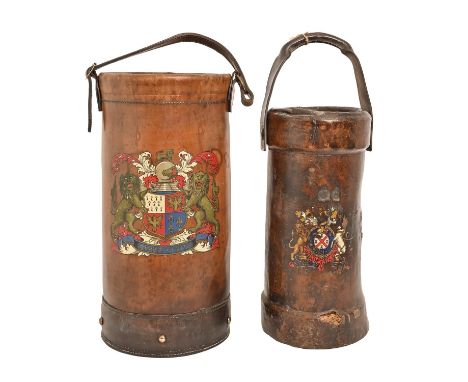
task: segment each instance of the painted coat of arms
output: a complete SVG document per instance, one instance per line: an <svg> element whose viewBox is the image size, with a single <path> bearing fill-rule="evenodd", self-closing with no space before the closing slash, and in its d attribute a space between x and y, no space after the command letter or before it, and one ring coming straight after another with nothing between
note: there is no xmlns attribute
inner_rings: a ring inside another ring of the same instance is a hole
<svg viewBox="0 0 468 382"><path fill-rule="evenodd" d="M313 208L302 211L296 211L297 220L294 227L289 247L291 249L289 266L292 268L296 267L307 267L323 271L326 264L331 263L334 268L342 269L345 261L346 246L345 242L347 235L346 229L348 224L347 218L340 212L338 208L332 207L328 209L319 208L316 214Z"/></svg>
<svg viewBox="0 0 468 382"><path fill-rule="evenodd" d="M179 152L177 160L173 161L173 150L159 151L153 160L151 152L144 152L136 156L123 153L116 154L113 159L112 170L115 176L112 193L112 210L113 220L111 231L115 250L121 253L149 256L154 255L189 254L197 252L206 252L217 247L220 224L216 217L219 206L218 195L219 189L214 178L219 171L220 155L213 151L203 152L195 156L185 151Z"/></svg>

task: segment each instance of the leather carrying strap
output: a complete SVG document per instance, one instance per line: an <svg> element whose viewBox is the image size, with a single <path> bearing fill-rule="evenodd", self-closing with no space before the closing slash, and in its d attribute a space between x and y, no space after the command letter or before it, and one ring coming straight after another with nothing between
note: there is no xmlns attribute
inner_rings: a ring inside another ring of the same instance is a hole
<svg viewBox="0 0 468 382"><path fill-rule="evenodd" d="M253 105L254 96L247 83L244 75L237 61L230 51L217 41L203 35L194 33L183 33L171 37L146 47L110 60L100 64L95 63L86 70L86 76L89 85L88 100L88 132L91 132L92 120L92 80L94 77L96 84L96 94L99 112L102 110L102 105L97 70L103 67L125 59L163 47L182 42L191 42L200 44L211 48L226 58L234 69L232 82L238 84L241 92L241 100L243 105L248 106Z"/></svg>
<svg viewBox="0 0 468 382"><path fill-rule="evenodd" d="M276 79L281 68L295 50L304 45L311 43L322 43L331 45L341 50L342 53L350 59L353 65L358 91L361 109L368 112L372 117L370 144L367 150L372 151L373 116L372 108L365 81L364 75L358 58L355 54L350 44L343 40L335 36L318 32L312 33L305 33L294 38L284 45L281 49L280 53L273 63L269 76L262 108L260 125L261 141L261 146L262 150L266 150L267 122L267 116L269 103L271 98L272 92Z"/></svg>

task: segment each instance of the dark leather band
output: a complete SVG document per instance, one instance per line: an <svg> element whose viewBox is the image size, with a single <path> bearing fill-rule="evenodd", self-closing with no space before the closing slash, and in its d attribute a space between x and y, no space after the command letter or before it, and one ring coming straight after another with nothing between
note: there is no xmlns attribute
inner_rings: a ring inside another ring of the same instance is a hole
<svg viewBox="0 0 468 382"><path fill-rule="evenodd" d="M262 293L261 302L261 307L262 325L264 332L280 342L297 347L304 348L334 348L348 345L356 342L363 338L367 333L369 327L365 305L355 306L351 311L331 310L320 312L312 312L297 310L289 306L273 301ZM335 318L333 320L326 319L329 317Z"/></svg>
<svg viewBox="0 0 468 382"><path fill-rule="evenodd" d="M285 44L281 49L280 53L273 63L269 76L262 108L260 125L261 143L262 150L266 150L267 124L267 113L270 100L275 82L281 68L295 50L304 45L311 43L322 43L334 46L341 50L342 53L350 59L353 65L358 91L361 109L368 112L371 116L373 121L372 107L368 93L363 72L358 58L355 54L350 44L343 40L335 36L318 32L312 33L305 33L294 38ZM366 150L372 151L372 142L373 122L371 128L371 133L370 144Z"/></svg>
<svg viewBox="0 0 468 382"><path fill-rule="evenodd" d="M200 44L208 47L216 51L227 59L234 69L233 78L233 82L238 83L241 93L241 100L244 106L249 106L253 104L254 96L247 83L244 75L236 59L228 49L218 42L210 38L200 34L192 33L183 33L168 38L156 43L130 53L123 55L100 64L93 63L86 71L86 76L89 85L88 98L88 131L91 132L92 120L92 80L94 77L96 84L96 94L99 111L102 109L99 85L97 78L97 70L103 67L130 57L138 55L152 50L182 42L191 42Z"/></svg>
<svg viewBox="0 0 468 382"><path fill-rule="evenodd" d="M230 317L230 301L229 297L215 305L192 312L177 314L141 314L123 311L111 305L103 298L102 302L100 323L102 327L101 337L107 345L121 352L135 355L151 357L176 357L196 353L214 347L226 339L229 335Z"/></svg>

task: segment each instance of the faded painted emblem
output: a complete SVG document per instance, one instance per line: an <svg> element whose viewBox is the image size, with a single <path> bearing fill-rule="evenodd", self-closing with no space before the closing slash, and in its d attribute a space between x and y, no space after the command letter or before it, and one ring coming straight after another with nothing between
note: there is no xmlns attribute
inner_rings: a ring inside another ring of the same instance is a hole
<svg viewBox="0 0 468 382"><path fill-rule="evenodd" d="M112 210L113 220L111 231L115 250L123 254L145 256L155 255L190 254L197 252L206 252L217 247L220 225L217 219L219 189L214 178L219 170L220 156L212 151L206 151L194 156L184 151L179 152L177 160L172 160L173 150L157 152L154 160L150 152L144 152L138 155L119 153L113 157L112 170L115 176L112 192Z"/></svg>
<svg viewBox="0 0 468 382"><path fill-rule="evenodd" d="M345 242L347 235L346 229L348 224L347 218L343 216L338 207L332 207L328 209L319 208L317 212L313 208L295 212L297 219L294 228L291 233L291 239L289 243L289 248L293 250L290 254L290 260L289 265L291 268L298 267L306 267L324 271L326 264L331 263L332 267L342 269L344 265L345 261L346 246Z"/></svg>

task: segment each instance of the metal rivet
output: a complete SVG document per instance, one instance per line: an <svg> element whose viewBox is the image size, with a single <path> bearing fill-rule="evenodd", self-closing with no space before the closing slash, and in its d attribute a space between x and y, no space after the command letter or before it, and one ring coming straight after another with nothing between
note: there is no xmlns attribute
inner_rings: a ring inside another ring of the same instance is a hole
<svg viewBox="0 0 468 382"><path fill-rule="evenodd" d="M160 335L158 339L158 340L160 343L164 343L166 342L166 338L165 335Z"/></svg>
<svg viewBox="0 0 468 382"><path fill-rule="evenodd" d="M100 317L99 320L99 324L102 326L104 322L104 321L103 317Z"/></svg>
<svg viewBox="0 0 468 382"><path fill-rule="evenodd" d="M231 322L231 317L228 317L227 320L227 321L228 326Z"/></svg>

